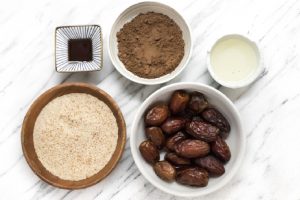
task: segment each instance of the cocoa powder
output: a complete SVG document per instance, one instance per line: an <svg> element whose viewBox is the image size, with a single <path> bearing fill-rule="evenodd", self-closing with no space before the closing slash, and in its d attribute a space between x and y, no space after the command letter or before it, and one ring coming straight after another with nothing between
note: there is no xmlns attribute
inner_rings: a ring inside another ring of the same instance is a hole
<svg viewBox="0 0 300 200"><path fill-rule="evenodd" d="M159 13L149 12L144 14L140 14L134 18L131 22L125 24L121 30L117 33L119 56L120 59L128 70L140 77L147 78L156 78L165 75L174 71L181 61L184 55L184 41L182 37L182 32L179 26L171 19L167 16Z"/></svg>

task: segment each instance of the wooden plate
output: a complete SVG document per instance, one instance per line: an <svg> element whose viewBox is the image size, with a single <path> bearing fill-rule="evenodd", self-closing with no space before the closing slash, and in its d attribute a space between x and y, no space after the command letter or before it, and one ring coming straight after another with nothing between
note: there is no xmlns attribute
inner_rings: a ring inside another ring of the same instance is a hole
<svg viewBox="0 0 300 200"><path fill-rule="evenodd" d="M126 127L124 119L122 114L118 106L114 100L107 93L100 89L94 86L82 83L66 83L54 87L50 89L37 98L31 106L28 111L24 119L22 127L21 138L23 152L26 159L28 163L31 168L41 179L50 184L57 187L67 189L78 189L87 187L95 184L105 178L114 168L121 157L123 152L126 141ZM110 160L105 167L96 174L86 179L78 181L63 180L56 176L50 173L42 164L39 160L36 153L34 148L33 137L33 131L36 119L43 108L46 105L55 98L70 93L84 93L89 94L95 97L104 102L109 106L113 113L117 121L118 127L118 138L116 148Z"/></svg>

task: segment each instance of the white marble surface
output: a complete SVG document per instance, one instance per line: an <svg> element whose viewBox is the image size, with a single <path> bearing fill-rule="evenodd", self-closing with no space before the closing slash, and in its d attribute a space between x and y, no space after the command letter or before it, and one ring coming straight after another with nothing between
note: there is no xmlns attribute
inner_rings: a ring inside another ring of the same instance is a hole
<svg viewBox="0 0 300 200"><path fill-rule="evenodd" d="M192 58L186 70L177 79L170 82L191 81L200 82L216 87L232 99L241 113L247 137L247 149L244 161L238 173L229 184L217 192L202 198L203 200L236 199L289 200L300 199L299 181L300 175L300 122L300 16L300 0L207 0L195 1L165 0L164 2L176 8L184 15L191 26L195 45ZM120 12L135 1L131 0L112 0L108 1L94 0L43 0L12 0L6 1L2 0L0 8L0 167L0 199L75 199L80 200L105 199L181 199L162 192L154 187L142 177L132 160L128 142L121 161L108 178L96 185L83 190L71 191L54 188L40 180L29 168L23 156L20 141L20 130L23 118L29 106L36 97L49 88L63 82L78 81L96 84L114 97L122 109L127 123L128 137L130 137L130 127L137 108L146 97L161 86L145 86L132 83L115 71L107 55L107 48L104 49L104 68L101 72L72 74L58 74L54 69L54 30L56 26L75 24L98 24L102 26L106 44L108 31L114 20ZM265 65L269 68L267 73L248 89L232 90L221 87L213 81L207 73L205 61L207 47L216 35L230 32L243 33L258 41L265 58Z"/></svg>

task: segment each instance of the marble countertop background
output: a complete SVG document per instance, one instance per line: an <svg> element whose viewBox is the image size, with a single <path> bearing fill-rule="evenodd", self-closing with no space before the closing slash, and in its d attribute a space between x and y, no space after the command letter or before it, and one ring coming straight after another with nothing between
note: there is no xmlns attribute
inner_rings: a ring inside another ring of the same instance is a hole
<svg viewBox="0 0 300 200"><path fill-rule="evenodd" d="M243 163L238 173L230 183L219 191L200 199L205 200L254 200L300 200L299 182L300 172L300 83L300 0L206 0L196 1L165 0L161 2L172 6L181 12L191 26L194 41L193 54L188 66L180 76L169 83L185 81L193 81L207 84L217 88L231 98L241 113L247 137L247 149ZM43 182L31 170L23 157L20 141L20 132L23 118L32 101L46 90L62 82L79 81L94 84L106 91L115 98L121 108L127 122L128 138L130 137L130 127L137 108L147 96L163 85L145 86L133 83L121 76L113 67L107 55L107 40L110 27L120 12L137 1L133 0L74 0L70 1L64 0L14 0L6 1L2 0L0 8L0 173L0 200L19 199L25 200L30 199L102 200L133 199L139 200L166 199L181 199L162 192L151 185L138 171L131 156L128 141L122 158L115 170L103 181L87 189L72 191L55 188ZM259 42L267 71L256 83L247 88L236 90L227 89L215 83L208 74L206 67L206 52L209 45L218 35L232 32L245 34ZM58 25L97 24L102 26L104 34L104 67L102 71L90 73L58 74L54 68L54 30Z"/></svg>

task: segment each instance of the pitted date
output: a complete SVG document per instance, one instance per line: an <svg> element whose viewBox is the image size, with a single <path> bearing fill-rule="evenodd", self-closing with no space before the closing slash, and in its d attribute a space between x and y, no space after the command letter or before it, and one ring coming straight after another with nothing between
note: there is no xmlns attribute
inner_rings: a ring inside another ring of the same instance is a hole
<svg viewBox="0 0 300 200"><path fill-rule="evenodd" d="M147 140L147 141L142 142L139 147L140 152L145 161L146 161L151 164L153 164L158 161L160 157L159 152L157 148L154 144L153 142Z"/></svg>
<svg viewBox="0 0 300 200"><path fill-rule="evenodd" d="M204 187L208 184L209 176L207 171L203 169L194 167L192 168L190 168L181 170L177 173L176 180L179 183L185 185L193 186Z"/></svg>
<svg viewBox="0 0 300 200"><path fill-rule="evenodd" d="M189 123L186 124L186 132L196 138L207 142L211 142L216 140L219 133L219 129L216 127L208 123L201 121L196 121L194 120Z"/></svg>
<svg viewBox="0 0 300 200"><path fill-rule="evenodd" d="M186 135L182 132L179 132L174 135L168 138L166 142L166 148L171 151L174 151L175 147L176 144L186 139Z"/></svg>
<svg viewBox="0 0 300 200"><path fill-rule="evenodd" d="M220 176L225 173L225 169L223 165L223 163L213 156L210 155L202 158L198 158L194 160L195 164L196 164L201 167L208 171L210 175L215 176Z"/></svg>
<svg viewBox="0 0 300 200"><path fill-rule="evenodd" d="M217 109L213 108L207 108L209 109L205 109L202 113L202 117L208 122L219 128L222 132L229 133L231 128L229 122L227 120Z"/></svg>
<svg viewBox="0 0 300 200"><path fill-rule="evenodd" d="M225 140L220 137L218 137L216 141L212 142L211 147L211 149L215 156L222 160L222 161L226 162L230 160L231 156L230 148L229 147L225 141Z"/></svg>
<svg viewBox="0 0 300 200"><path fill-rule="evenodd" d="M210 151L210 147L208 143L204 142L205 141L191 139L187 139L175 145L175 150L176 154L182 157L187 158L192 158L203 157L207 155Z"/></svg>
<svg viewBox="0 0 300 200"><path fill-rule="evenodd" d="M186 92L182 90L178 90L173 93L170 101L170 105L169 106L172 113L175 114L179 113L184 111L187 106L188 103L190 99L190 95Z"/></svg>
<svg viewBox="0 0 300 200"><path fill-rule="evenodd" d="M186 120L186 119L180 117L176 117L174 118L170 118L165 121L161 126L161 128L163 131L165 133L169 135L170 135L179 131L184 128L187 121Z"/></svg>
<svg viewBox="0 0 300 200"><path fill-rule="evenodd" d="M149 127L147 128L146 129L146 134L147 138L151 141L160 149L164 146L165 141L165 137L162 131L159 127Z"/></svg>
<svg viewBox="0 0 300 200"><path fill-rule="evenodd" d="M189 102L189 109L190 109L196 113L198 114L202 112L202 111L208 107L208 102L203 94L199 92L194 92L191 94L191 98Z"/></svg>
<svg viewBox="0 0 300 200"><path fill-rule="evenodd" d="M148 126L160 126L167 118L169 114L169 110L167 105L161 104L160 104L153 107L146 113L145 118L145 124Z"/></svg>
<svg viewBox="0 0 300 200"><path fill-rule="evenodd" d="M175 180L176 172L175 168L167 161L160 161L156 163L155 163L154 167L153 165L154 170L158 177L159 177L164 180L168 182L174 181Z"/></svg>

